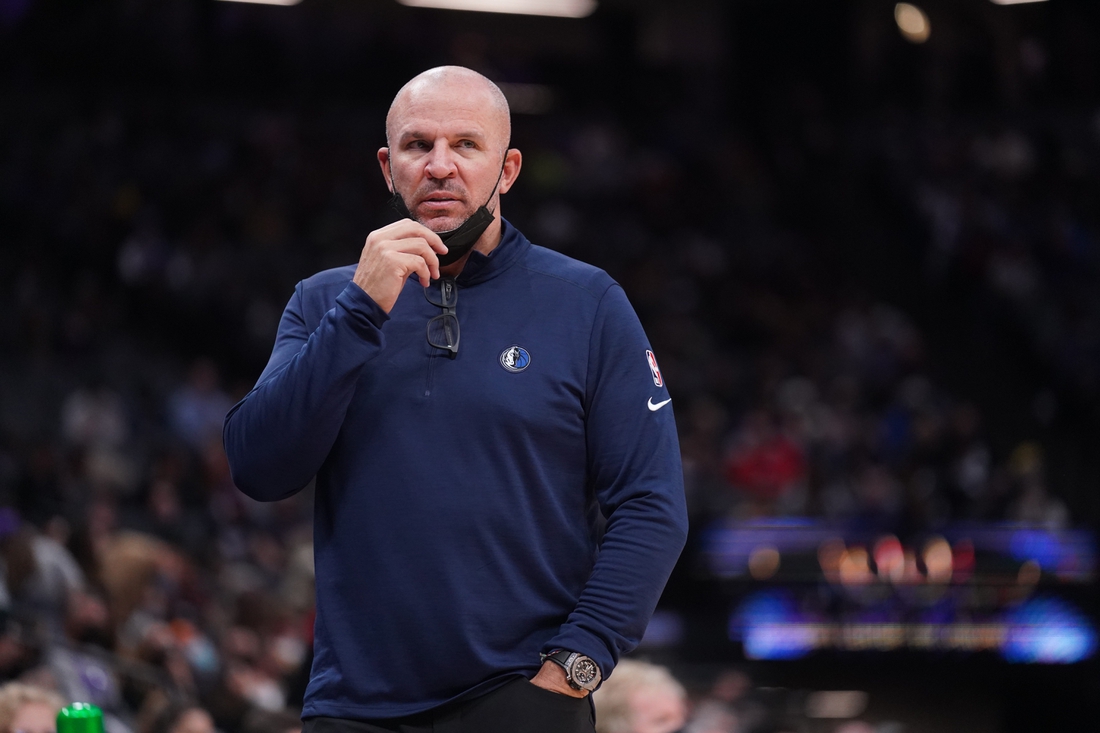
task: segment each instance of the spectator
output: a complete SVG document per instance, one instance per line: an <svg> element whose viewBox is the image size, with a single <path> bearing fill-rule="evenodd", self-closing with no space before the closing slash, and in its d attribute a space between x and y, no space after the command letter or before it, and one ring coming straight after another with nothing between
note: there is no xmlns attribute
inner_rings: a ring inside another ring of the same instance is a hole
<svg viewBox="0 0 1100 733"><path fill-rule="evenodd" d="M3 506L0 512L0 580L12 602L20 605L25 612L41 615L42 621L59 626L64 613L68 595L82 589L85 584L84 574L75 560L66 548L51 537L40 532L32 525L22 522L14 510Z"/></svg>
<svg viewBox="0 0 1100 733"><path fill-rule="evenodd" d="M123 699L118 673L110 652L115 645L106 602L94 593L74 590L68 597L62 638L49 638L45 658L45 669L37 670L67 699L93 703L104 710L107 733L119 733L131 730L121 721L130 715Z"/></svg>
<svg viewBox="0 0 1100 733"><path fill-rule="evenodd" d="M157 691L148 697L141 715L137 733L215 733L214 724L209 712L189 701L172 701Z"/></svg>
<svg viewBox="0 0 1100 733"><path fill-rule="evenodd" d="M596 733L673 733L683 727L687 717L686 693L682 685L675 679L667 668L636 660L622 660L609 678L593 696L596 712Z"/></svg>
<svg viewBox="0 0 1100 733"><path fill-rule="evenodd" d="M758 410L749 414L737 436L726 465L727 478L733 486L748 495L756 507L753 513L773 514L778 508L783 514L802 507L796 494L800 483L805 477L805 464L803 450L777 427L774 417L766 411Z"/></svg>
<svg viewBox="0 0 1100 733"><path fill-rule="evenodd" d="M206 711L198 707L189 707L182 712L164 728L158 728L168 733L215 733L212 717Z"/></svg>
<svg viewBox="0 0 1100 733"><path fill-rule="evenodd" d="M53 733L57 715L65 703L61 697L52 691L26 684L12 682L0 687L0 733Z"/></svg>
<svg viewBox="0 0 1100 733"><path fill-rule="evenodd" d="M194 448L200 449L214 437L220 439L222 422L233 402L221 388L218 368L211 359L203 358L195 361L190 368L187 383L172 395L169 401L169 420L176 435Z"/></svg>
<svg viewBox="0 0 1100 733"><path fill-rule="evenodd" d="M742 730L741 719L738 709L752 688L752 681L745 673L738 670L728 670L721 673L714 682L708 695L696 701L693 707L690 723L684 729L686 733L738 733Z"/></svg>

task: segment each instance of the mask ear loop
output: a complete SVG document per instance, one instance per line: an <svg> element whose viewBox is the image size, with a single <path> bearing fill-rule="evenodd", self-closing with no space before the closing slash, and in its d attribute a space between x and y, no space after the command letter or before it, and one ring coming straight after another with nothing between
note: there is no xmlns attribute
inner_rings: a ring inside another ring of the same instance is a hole
<svg viewBox="0 0 1100 733"><path fill-rule="evenodd" d="M507 149L505 154L498 177L491 192L489 197L483 206L483 207L487 207L489 203L498 192L499 186L502 179L504 167L506 166L507 158Z"/></svg>

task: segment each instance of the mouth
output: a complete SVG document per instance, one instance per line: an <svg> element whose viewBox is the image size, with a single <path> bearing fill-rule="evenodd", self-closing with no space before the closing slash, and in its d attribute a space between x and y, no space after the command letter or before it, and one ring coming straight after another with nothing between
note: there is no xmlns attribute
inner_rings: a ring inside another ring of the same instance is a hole
<svg viewBox="0 0 1100 733"><path fill-rule="evenodd" d="M444 213L452 211L456 208L463 205L463 201L452 194L444 192L436 192L426 196L419 202L418 206L423 212L438 213Z"/></svg>

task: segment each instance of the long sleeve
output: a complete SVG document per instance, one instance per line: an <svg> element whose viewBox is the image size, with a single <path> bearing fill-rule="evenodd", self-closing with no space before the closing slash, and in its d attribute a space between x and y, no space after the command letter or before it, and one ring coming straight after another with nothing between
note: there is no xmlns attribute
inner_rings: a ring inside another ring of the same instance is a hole
<svg viewBox="0 0 1100 733"><path fill-rule="evenodd" d="M227 413L222 434L235 486L256 500L271 501L284 498L302 489L317 473L337 438L363 366L385 348L381 325L389 318L365 292L353 283L349 283L313 330L309 328L304 300L304 283L299 283L283 314L270 360L253 390Z"/></svg>
<svg viewBox="0 0 1100 733"><path fill-rule="evenodd" d="M589 479L607 523L594 569L573 612L554 638L544 645L543 652L562 647L590 655L607 675L621 656L637 646L687 538L687 515L676 427L666 387L648 353L650 347L640 324L621 287L611 286L603 296L591 336L586 395L586 435Z"/></svg>

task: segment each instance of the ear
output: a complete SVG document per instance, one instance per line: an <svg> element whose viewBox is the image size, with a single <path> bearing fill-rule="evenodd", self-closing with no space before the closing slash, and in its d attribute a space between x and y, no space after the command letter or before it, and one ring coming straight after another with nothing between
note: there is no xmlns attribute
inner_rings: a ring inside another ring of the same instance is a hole
<svg viewBox="0 0 1100 733"><path fill-rule="evenodd" d="M518 177L522 166L522 153L517 149L511 148L506 151L503 171L499 188L499 193L503 194L507 192Z"/></svg>
<svg viewBox="0 0 1100 733"><path fill-rule="evenodd" d="M387 188L392 195L394 192L392 181L392 173L390 168L389 147L381 147L377 153L377 157Z"/></svg>

